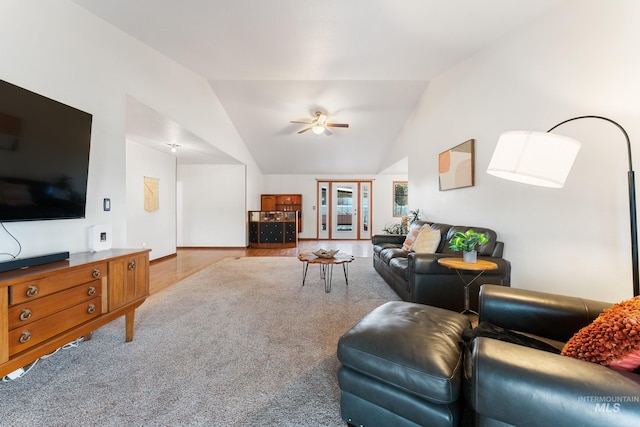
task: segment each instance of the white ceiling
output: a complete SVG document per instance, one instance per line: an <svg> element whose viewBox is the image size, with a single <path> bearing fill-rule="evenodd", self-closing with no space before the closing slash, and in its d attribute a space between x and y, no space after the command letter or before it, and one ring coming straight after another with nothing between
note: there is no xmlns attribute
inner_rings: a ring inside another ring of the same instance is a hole
<svg viewBox="0 0 640 427"><path fill-rule="evenodd" d="M432 78L559 4L558 0L268 0L134 0L72 0L78 4L151 47L182 64L208 80L263 173L294 174L376 174L383 167L391 146ZM179 125L130 99L128 105L133 108L127 118L131 137L164 150L175 136L192 138L187 145L195 147L187 158L179 155L178 162L235 162L186 130L176 131ZM310 132L296 134L304 127L288 121L310 119L316 110L327 114L330 122L350 123L349 129L333 128L333 136L317 136Z"/></svg>

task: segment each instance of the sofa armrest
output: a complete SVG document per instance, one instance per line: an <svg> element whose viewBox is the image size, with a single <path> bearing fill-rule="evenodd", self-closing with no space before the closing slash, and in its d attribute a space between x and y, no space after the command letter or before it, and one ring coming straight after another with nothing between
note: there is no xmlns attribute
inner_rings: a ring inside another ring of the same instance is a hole
<svg viewBox="0 0 640 427"><path fill-rule="evenodd" d="M482 419L495 420L512 425L523 426L637 426L640 419L640 376L630 373L622 373L600 365L492 339L479 337L474 342L472 353L472 382L470 398L482 426Z"/></svg>
<svg viewBox="0 0 640 427"><path fill-rule="evenodd" d="M610 303L528 290L492 285L483 285L480 290L479 299L479 321L485 321L509 329L532 334L565 342L569 339L581 328L591 323L603 310L611 305Z"/></svg>
<svg viewBox="0 0 640 427"><path fill-rule="evenodd" d="M406 235L395 235L385 234L376 235L372 236L372 244L375 245L386 243L398 244L402 245L406 239Z"/></svg>

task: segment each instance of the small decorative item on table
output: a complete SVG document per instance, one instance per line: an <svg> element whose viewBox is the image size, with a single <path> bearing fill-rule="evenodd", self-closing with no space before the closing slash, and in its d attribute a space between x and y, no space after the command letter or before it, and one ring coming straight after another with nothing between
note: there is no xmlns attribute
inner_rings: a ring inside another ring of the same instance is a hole
<svg viewBox="0 0 640 427"><path fill-rule="evenodd" d="M312 253L320 258L325 258L327 259L332 258L340 251L338 250L333 250L319 249Z"/></svg>

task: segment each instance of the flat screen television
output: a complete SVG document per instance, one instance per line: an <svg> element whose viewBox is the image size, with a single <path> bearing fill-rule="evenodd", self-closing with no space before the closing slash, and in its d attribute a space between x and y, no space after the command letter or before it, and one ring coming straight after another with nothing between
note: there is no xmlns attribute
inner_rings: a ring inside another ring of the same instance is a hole
<svg viewBox="0 0 640 427"><path fill-rule="evenodd" d="M7 82L0 80L0 222L84 218L85 212L92 118L90 114Z"/></svg>

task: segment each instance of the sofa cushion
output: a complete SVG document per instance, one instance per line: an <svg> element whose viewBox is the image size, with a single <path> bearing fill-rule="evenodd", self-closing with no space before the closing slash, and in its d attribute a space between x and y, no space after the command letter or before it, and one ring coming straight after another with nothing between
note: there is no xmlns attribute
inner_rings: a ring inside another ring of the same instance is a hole
<svg viewBox="0 0 640 427"><path fill-rule="evenodd" d="M442 249L442 253L455 255L457 256L461 256L460 252L449 249L449 243L456 232L465 232L470 229L472 229L479 233L484 233L488 240L486 244L475 246L479 256L492 256L496 244L497 238L496 232L488 228L464 226L452 226L447 232L445 239L446 243Z"/></svg>
<svg viewBox="0 0 640 427"><path fill-rule="evenodd" d="M378 244L373 246L373 250L374 254L379 255L382 250L392 248L401 249L401 244L385 243L381 243L383 244Z"/></svg>
<svg viewBox="0 0 640 427"><path fill-rule="evenodd" d="M445 404L456 401L460 395L462 367L462 332L471 325L469 319L464 315L451 311L421 304L396 301L391 301L373 310L339 339L337 357L344 366L431 402Z"/></svg>
<svg viewBox="0 0 640 427"><path fill-rule="evenodd" d="M408 252L401 248L394 247L390 247L380 251L378 256L384 263L389 264L390 260L394 258L405 258L408 256Z"/></svg>
<svg viewBox="0 0 640 427"><path fill-rule="evenodd" d="M638 356L640 349L640 295L613 305L605 310L590 324L579 330L566 344L562 351L563 355L608 366L622 370L632 371L640 367Z"/></svg>
<svg viewBox="0 0 640 427"><path fill-rule="evenodd" d="M441 253L448 244L447 236L449 230L452 226L448 224L440 223L434 223L430 225L431 230L439 230L441 235L441 240L436 253Z"/></svg>
<svg viewBox="0 0 640 427"><path fill-rule="evenodd" d="M395 274L407 281L407 291L408 289L408 257L396 257L389 260L389 265Z"/></svg>
<svg viewBox="0 0 640 427"><path fill-rule="evenodd" d="M428 227L423 227L417 237L410 249L410 251L418 253L435 253L438 248L441 238L441 234L439 229L433 230Z"/></svg>

